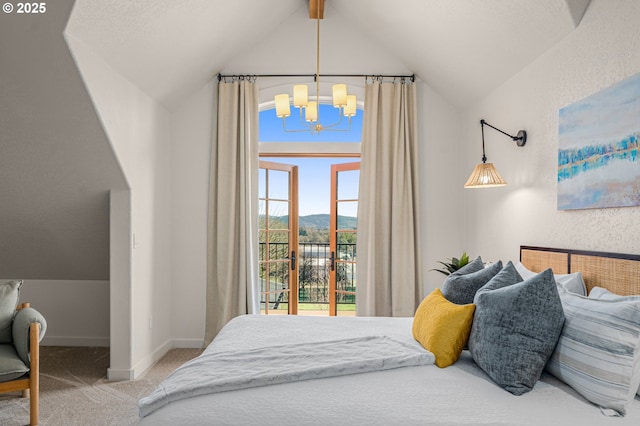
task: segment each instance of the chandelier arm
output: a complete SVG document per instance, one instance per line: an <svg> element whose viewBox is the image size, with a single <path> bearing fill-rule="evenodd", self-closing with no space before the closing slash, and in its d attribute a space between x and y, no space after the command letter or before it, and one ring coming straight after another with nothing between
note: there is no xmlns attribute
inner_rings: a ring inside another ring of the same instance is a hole
<svg viewBox="0 0 640 426"><path fill-rule="evenodd" d="M342 122L343 115L342 112L342 108L339 108L339 119L338 121L328 125L323 125L322 128L323 130L332 128L337 126L341 124ZM351 123L350 117L349 116L349 126Z"/></svg>
<svg viewBox="0 0 640 426"><path fill-rule="evenodd" d="M294 132L295 133L304 132L308 132L312 130L312 128L311 127L307 125L307 128L303 129L287 129L286 126L286 119L283 118L282 120L283 126L283 130L288 133Z"/></svg>
<svg viewBox="0 0 640 426"><path fill-rule="evenodd" d="M346 128L340 128L336 129L332 128L335 127L341 124L342 120L342 116L341 116L339 121L330 125L324 126L323 126L322 130L324 131L343 132L347 132L351 130L351 117L348 117L348 127Z"/></svg>
<svg viewBox="0 0 640 426"><path fill-rule="evenodd" d="M300 123L303 127L308 126L305 122L303 118L303 111L302 113L303 107L298 107L299 115L299 117Z"/></svg>
<svg viewBox="0 0 640 426"><path fill-rule="evenodd" d="M317 30L316 69L316 76L315 80L316 84L316 91L317 119L317 123L320 123L320 101L319 97L320 89L320 0L317 3L317 12L316 16Z"/></svg>

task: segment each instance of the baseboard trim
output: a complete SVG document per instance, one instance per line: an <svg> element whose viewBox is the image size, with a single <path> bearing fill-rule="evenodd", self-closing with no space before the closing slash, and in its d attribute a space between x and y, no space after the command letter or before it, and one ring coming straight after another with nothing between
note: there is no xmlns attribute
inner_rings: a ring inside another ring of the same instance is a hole
<svg viewBox="0 0 640 426"><path fill-rule="evenodd" d="M117 369L107 368L107 380L112 381L127 381L134 380L134 373L132 369Z"/></svg>
<svg viewBox="0 0 640 426"><path fill-rule="evenodd" d="M48 336L46 334L41 342L41 346L60 346L83 347L110 347L110 341L109 337L89 337L67 336Z"/></svg>
<svg viewBox="0 0 640 426"><path fill-rule="evenodd" d="M171 339L168 339L153 352L151 354L144 358L135 365L133 369L133 379L137 379L139 377L158 361L173 347Z"/></svg>

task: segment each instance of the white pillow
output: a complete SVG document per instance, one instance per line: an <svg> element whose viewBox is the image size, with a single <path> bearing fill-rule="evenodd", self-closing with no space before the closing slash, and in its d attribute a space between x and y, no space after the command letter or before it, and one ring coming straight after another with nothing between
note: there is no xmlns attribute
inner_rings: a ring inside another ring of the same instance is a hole
<svg viewBox="0 0 640 426"><path fill-rule="evenodd" d="M569 292L562 287L557 287L561 299L565 316L564 326L559 340L553 353L546 366L546 370L570 386L589 401L601 407L602 412L607 415L624 415L629 404L634 398L640 384L640 297L634 298L620 297L612 300L583 297Z"/></svg>
<svg viewBox="0 0 640 426"><path fill-rule="evenodd" d="M554 276L556 283L564 288L568 291L579 295L586 296L587 294L586 287L581 272L576 272L569 274L554 274ZM515 266L518 272L524 280L536 275L538 274L529 270L521 263L519 261Z"/></svg>
<svg viewBox="0 0 640 426"><path fill-rule="evenodd" d="M602 287L594 286L589 294L590 298L600 299L613 300L620 298L628 298L633 299L640 298L640 296L621 296L614 293Z"/></svg>
<svg viewBox="0 0 640 426"><path fill-rule="evenodd" d="M603 288L597 286L592 288L588 298L610 300L640 300L640 296L621 296L611 292ZM637 392L638 397L640 395L640 385Z"/></svg>

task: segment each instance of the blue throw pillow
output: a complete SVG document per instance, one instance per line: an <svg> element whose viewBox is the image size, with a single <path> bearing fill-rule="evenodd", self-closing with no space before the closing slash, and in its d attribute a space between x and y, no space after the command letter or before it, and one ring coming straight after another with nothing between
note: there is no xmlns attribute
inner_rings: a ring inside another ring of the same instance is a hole
<svg viewBox="0 0 640 426"><path fill-rule="evenodd" d="M564 321L562 305L551 268L523 282L510 261L490 282L478 291L475 297L476 310L469 340L469 349L475 362L484 370L495 383L515 395L520 395L531 390L539 378L560 336Z"/></svg>
<svg viewBox="0 0 640 426"><path fill-rule="evenodd" d="M448 276L441 288L442 293L446 299L453 303L463 305L473 303L474 298L476 291L489 282L503 267L502 262L498 261L490 266L473 272L460 274L464 268Z"/></svg>

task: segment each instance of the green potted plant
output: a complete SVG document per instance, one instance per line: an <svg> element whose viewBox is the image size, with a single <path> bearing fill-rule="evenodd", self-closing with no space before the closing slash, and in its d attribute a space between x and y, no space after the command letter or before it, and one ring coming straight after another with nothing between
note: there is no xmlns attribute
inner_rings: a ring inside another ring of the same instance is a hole
<svg viewBox="0 0 640 426"><path fill-rule="evenodd" d="M452 257L448 262L437 261L443 265L445 269L431 269L432 271L436 271L441 273L447 276L461 268L469 263L469 256L464 251L459 258Z"/></svg>

